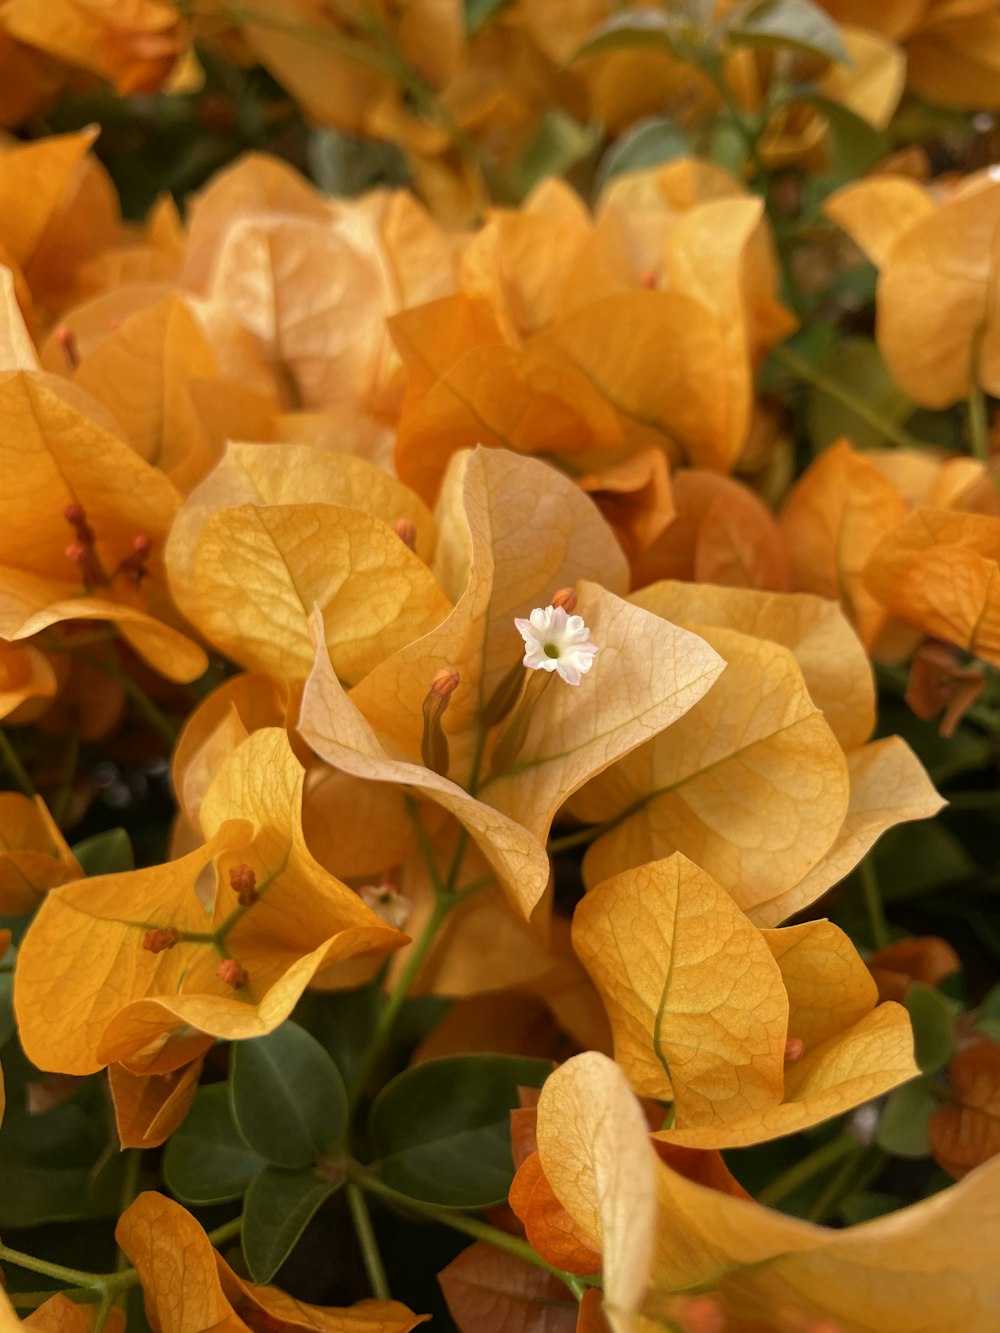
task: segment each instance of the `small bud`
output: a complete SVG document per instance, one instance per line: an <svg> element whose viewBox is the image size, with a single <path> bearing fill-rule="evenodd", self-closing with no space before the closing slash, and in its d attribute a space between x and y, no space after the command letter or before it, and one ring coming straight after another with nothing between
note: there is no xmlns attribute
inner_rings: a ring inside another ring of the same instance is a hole
<svg viewBox="0 0 1000 1333"><path fill-rule="evenodd" d="M378 885L365 885L359 889L359 895L364 903L370 908L388 925L397 930L402 930L409 918L413 906L410 900L390 886Z"/></svg>
<svg viewBox="0 0 1000 1333"><path fill-rule="evenodd" d="M256 888L256 876L254 870L248 865L242 863L231 868L229 872L230 886L236 894L239 905L245 907L250 907L258 901L260 896Z"/></svg>
<svg viewBox="0 0 1000 1333"><path fill-rule="evenodd" d="M527 675L520 658L502 679L482 709L481 718L484 725L488 730L506 719L520 699L525 688Z"/></svg>
<svg viewBox="0 0 1000 1333"><path fill-rule="evenodd" d="M652 290L656 288L658 284L658 279L656 271L653 268L643 273L639 280L641 287L648 290Z"/></svg>
<svg viewBox="0 0 1000 1333"><path fill-rule="evenodd" d="M92 546L95 541L95 534L88 521L84 507L75 501L68 506L64 512L66 520L74 529L78 542L85 546Z"/></svg>
<svg viewBox="0 0 1000 1333"><path fill-rule="evenodd" d="M68 545L65 549L65 555L70 561L81 569L85 569L89 562L89 552L86 546L79 542L75 542Z"/></svg>
<svg viewBox="0 0 1000 1333"><path fill-rule="evenodd" d="M415 551L416 537L416 524L410 519L403 518L396 521L393 526L396 534L406 547Z"/></svg>
<svg viewBox="0 0 1000 1333"><path fill-rule="evenodd" d="M118 566L116 573L128 572L134 575L136 584L140 583L142 579L147 574L146 563L152 548L152 543L149 537L143 534L138 534L133 538L131 554L123 559Z"/></svg>
<svg viewBox="0 0 1000 1333"><path fill-rule="evenodd" d="M552 598L550 604L554 608L561 608L565 610L567 615L571 615L575 611L578 601L577 595L574 589L567 587L559 590Z"/></svg>
<svg viewBox="0 0 1000 1333"><path fill-rule="evenodd" d="M144 950L156 954L172 948L181 940L180 932L175 928L159 928L146 931L143 938L142 946Z"/></svg>
<svg viewBox="0 0 1000 1333"><path fill-rule="evenodd" d="M799 1037L792 1036L787 1039L784 1054L784 1064L796 1064L802 1057L805 1050L805 1043L803 1039Z"/></svg>
<svg viewBox="0 0 1000 1333"><path fill-rule="evenodd" d="M424 722L421 751L424 766L442 776L446 776L450 760L448 742L441 724L441 719L448 706L449 699L460 683L459 673L452 667L440 668L435 675L422 706Z"/></svg>
<svg viewBox="0 0 1000 1333"><path fill-rule="evenodd" d="M55 331L55 338L64 356L68 369L73 372L78 368L80 361L78 344L75 332L65 325L60 325Z"/></svg>
<svg viewBox="0 0 1000 1333"><path fill-rule="evenodd" d="M726 1325L726 1317L717 1299L708 1295L698 1295L688 1298L682 1298L673 1314L684 1333L724 1333Z"/></svg>
<svg viewBox="0 0 1000 1333"><path fill-rule="evenodd" d="M216 975L219 980L235 989L243 989L248 983L248 972L234 959L224 959L216 969Z"/></svg>

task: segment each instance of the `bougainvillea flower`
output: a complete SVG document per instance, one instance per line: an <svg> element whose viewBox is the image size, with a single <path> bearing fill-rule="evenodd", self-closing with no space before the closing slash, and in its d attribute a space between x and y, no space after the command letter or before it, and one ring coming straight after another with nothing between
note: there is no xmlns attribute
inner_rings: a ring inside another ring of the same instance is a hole
<svg viewBox="0 0 1000 1333"><path fill-rule="evenodd" d="M906 177L878 176L845 187L828 201L827 211L863 249L880 270L876 299L878 346L896 382L917 404L942 409L967 396L974 385L992 394L1000 392L1000 322L996 314L999 275L993 258L992 241L1000 216L1000 185L989 170L968 177L937 206L931 195ZM912 336L914 327L922 331L919 339Z"/></svg>
<svg viewBox="0 0 1000 1333"><path fill-rule="evenodd" d="M407 1333L428 1317L415 1315L400 1303L389 1300L368 1300L346 1308L317 1307L300 1302L273 1287L254 1285L237 1276L212 1246L203 1229L184 1208L159 1193L148 1191L140 1194L121 1216L116 1227L116 1239L136 1269L142 1284L147 1319L162 1333L198 1333L209 1328L232 1333L242 1330L279 1327L298 1333Z"/></svg>
<svg viewBox="0 0 1000 1333"><path fill-rule="evenodd" d="M944 642L955 645L995 665L1000 665L1000 517L921 507L887 533L872 552L865 570L865 586L896 619Z"/></svg>
<svg viewBox="0 0 1000 1333"><path fill-rule="evenodd" d="M928 1130L931 1153L937 1162L957 1180L978 1166L1000 1152L1000 1044L984 1038L971 1041L958 1052L948 1067L948 1099L930 1115Z"/></svg>
<svg viewBox="0 0 1000 1333"><path fill-rule="evenodd" d="M186 1066L159 1074L135 1074L119 1063L109 1066L108 1083L114 1109L115 1125L121 1147L146 1149L161 1146L184 1120L197 1092L203 1062L199 1058Z"/></svg>
<svg viewBox="0 0 1000 1333"><path fill-rule="evenodd" d="M633 561L633 587L640 587L664 578L782 591L789 587L789 560L784 540L768 508L748 487L734 478L701 469L682 469L674 473L671 482L676 515L672 523Z"/></svg>
<svg viewBox="0 0 1000 1333"><path fill-rule="evenodd" d="M159 616L175 619L163 577L163 544L179 502L179 496L165 476L78 407L79 395L50 376L18 373L0 379L3 425L0 429L0 453L7 482L0 498L0 636L20 641L60 622L83 619L112 621L129 644L159 673L186 682L201 674L207 662L202 649Z"/></svg>
<svg viewBox="0 0 1000 1333"><path fill-rule="evenodd" d="M27 0L14 0L5 8L4 23L10 33L27 44L47 52L76 67L88 69L113 83L120 93L154 93L165 82L189 38L176 6L159 0L135 0L124 10L111 10L99 0L57 0L41 8Z"/></svg>
<svg viewBox="0 0 1000 1333"><path fill-rule="evenodd" d="M315 606L323 613L326 640L338 672L353 682L384 658L443 620L451 605L424 561L434 549L435 527L426 507L403 485L364 460L298 445L272 446L232 444L217 469L194 490L176 518L166 549L171 586L180 609L215 645L245 667L294 681L307 677L315 654L308 619ZM405 522L413 532L413 550L395 528Z"/></svg>
<svg viewBox="0 0 1000 1333"><path fill-rule="evenodd" d="M265 729L250 736L220 768L201 805L201 828L207 840L198 850L159 867L86 879L49 894L23 941L15 981L15 1004L24 1049L41 1069L83 1074L120 1061L136 1072L163 1073L191 1061L218 1036L233 1040L266 1034L283 1021L317 972L362 954L391 952L408 938L387 927L354 892L317 865L305 846L300 814L303 773L282 729ZM229 876L236 866L250 869L259 901L239 906ZM100 959L102 985L94 988L94 959Z"/></svg>
<svg viewBox="0 0 1000 1333"><path fill-rule="evenodd" d="M878 991L867 968L845 934L826 920L761 932L743 914L729 895L687 858L677 855L620 874L591 890L575 910L573 944L599 988L611 1019L617 1059L636 1093L674 1103L674 1119L663 1138L691 1147L732 1147L795 1132L880 1095L918 1074L908 1013L900 1004L876 1005ZM795 1060L786 1061L792 1041Z"/></svg>
<svg viewBox="0 0 1000 1333"><path fill-rule="evenodd" d="M439 540L436 567L457 605L439 626L376 667L347 694L339 683L323 647L305 691L299 730L318 755L333 766L361 777L408 784L457 815L478 843L517 909L529 916L544 895L550 872L543 845L554 813L566 795L650 733L675 721L704 693L722 668L720 658L699 639L630 606L610 590L626 585L625 561L612 535L589 500L569 482L540 463L493 449L455 458L437 509ZM584 690L548 690L538 699L514 761L508 771L492 772L482 711L522 659L524 645L511 621L587 575L603 582L579 584L579 609L601 649ZM442 720L452 756L448 779L419 764L423 731L422 704L435 673L444 666L458 671L461 681Z"/></svg>
<svg viewBox="0 0 1000 1333"><path fill-rule="evenodd" d="M5 718L30 700L43 701L51 698L56 693L57 681L53 667L43 653L29 644L13 644L0 640L0 719Z"/></svg>
<svg viewBox="0 0 1000 1333"><path fill-rule="evenodd" d="M657 1157L648 1136L645 1117L621 1070L608 1058L592 1052L569 1060L546 1081L538 1106L537 1135L540 1163L558 1200L603 1256L605 1313L616 1333L631 1333L668 1312L678 1292L714 1292L736 1327L752 1326L763 1310L779 1327L800 1328L824 1319L855 1333L878 1333L887 1328L949 1327L956 1319L973 1333L991 1333L1000 1303L1000 1279L994 1259L1000 1233L994 1200L1000 1160L985 1165L956 1186L899 1211L857 1226L834 1230L783 1215L685 1177Z"/></svg>
<svg viewBox="0 0 1000 1333"><path fill-rule="evenodd" d="M12 916L33 912L50 889L81 877L82 872L41 797L32 799L15 792L2 792L0 796L0 914Z"/></svg>
<svg viewBox="0 0 1000 1333"><path fill-rule="evenodd" d="M632 595L632 602L698 633L725 658L729 666L709 693L665 735L652 739L597 778L567 804L571 815L601 828L584 861L584 878L590 886L627 868L680 851L709 872L759 925L772 926L809 904L852 869L883 831L897 823L934 814L943 805L917 758L897 736L863 745L874 723L874 689L868 661L845 619L829 603L799 595L664 582Z"/></svg>

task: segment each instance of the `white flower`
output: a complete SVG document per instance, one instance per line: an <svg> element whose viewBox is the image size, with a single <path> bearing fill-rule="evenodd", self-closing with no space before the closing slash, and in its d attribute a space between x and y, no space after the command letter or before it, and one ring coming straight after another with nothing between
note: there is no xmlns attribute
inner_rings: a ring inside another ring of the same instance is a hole
<svg viewBox="0 0 1000 1333"><path fill-rule="evenodd" d="M515 617L515 624L525 643L526 651L522 661L525 667L534 670L556 671L567 684L579 686L582 676L590 670L599 647L588 641L589 631L581 615L568 615L563 607L550 607L535 608L527 619Z"/></svg>

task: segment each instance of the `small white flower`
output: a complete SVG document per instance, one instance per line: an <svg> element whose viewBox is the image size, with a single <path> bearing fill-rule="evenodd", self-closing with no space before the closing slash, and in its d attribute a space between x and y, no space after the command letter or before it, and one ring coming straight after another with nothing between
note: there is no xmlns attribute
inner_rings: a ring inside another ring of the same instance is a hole
<svg viewBox="0 0 1000 1333"><path fill-rule="evenodd" d="M543 608L535 608L527 619L515 617L515 624L523 639L526 647L523 664L526 668L558 673L567 684L578 686L583 676L590 670L598 647L589 641L589 629L580 615L568 615L564 608L550 606Z"/></svg>

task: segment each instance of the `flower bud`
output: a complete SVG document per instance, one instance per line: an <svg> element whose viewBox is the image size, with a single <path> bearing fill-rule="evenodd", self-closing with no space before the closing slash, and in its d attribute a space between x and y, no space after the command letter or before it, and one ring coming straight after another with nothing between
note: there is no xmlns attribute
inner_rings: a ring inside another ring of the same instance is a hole
<svg viewBox="0 0 1000 1333"><path fill-rule="evenodd" d="M794 1036L789 1036L786 1042L784 1054L784 1061L785 1065L797 1063L803 1056L805 1049L805 1043L802 1038Z"/></svg>
<svg viewBox="0 0 1000 1333"><path fill-rule="evenodd" d="M142 948L147 951L156 954L172 948L181 940L180 932L175 928L159 928L149 930L145 932L142 943Z"/></svg>
<svg viewBox="0 0 1000 1333"><path fill-rule="evenodd" d="M89 562L89 552L86 546L79 542L69 543L65 549L65 555L72 563L82 569L86 568Z"/></svg>
<svg viewBox="0 0 1000 1333"><path fill-rule="evenodd" d="M256 888L256 876L254 870L248 864L242 863L231 868L229 872L229 880L231 888L236 894L239 905L243 907L250 907L258 901L260 896Z"/></svg>
<svg viewBox="0 0 1000 1333"><path fill-rule="evenodd" d="M411 519L401 518L394 523L393 527L394 531L403 543L406 546L411 550L415 550L416 538L416 525Z"/></svg>
<svg viewBox="0 0 1000 1333"><path fill-rule="evenodd" d="M453 667L443 667L436 673L423 703L424 724L421 749L422 761L427 769L446 777L450 760L448 742L440 721L448 705L449 700L460 682L460 675Z"/></svg>
<svg viewBox="0 0 1000 1333"><path fill-rule="evenodd" d="M567 615L571 615L575 611L578 601L577 594L573 588L567 587L561 589L555 593L551 600L550 605L554 608L561 608L565 610Z"/></svg>
<svg viewBox="0 0 1000 1333"><path fill-rule="evenodd" d="M481 717L484 727L488 729L500 724L511 712L520 699L525 686L527 674L519 657L515 665L506 673L482 709Z"/></svg>
<svg viewBox="0 0 1000 1333"><path fill-rule="evenodd" d="M71 372L75 371L80 363L79 349L76 335L72 329L65 325L61 325L55 330L54 337L62 352L68 368Z"/></svg>
<svg viewBox="0 0 1000 1333"><path fill-rule="evenodd" d="M229 958L222 961L216 969L216 978L235 989L241 989L247 985L249 980L247 971L234 959Z"/></svg>

